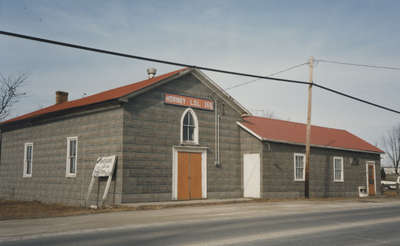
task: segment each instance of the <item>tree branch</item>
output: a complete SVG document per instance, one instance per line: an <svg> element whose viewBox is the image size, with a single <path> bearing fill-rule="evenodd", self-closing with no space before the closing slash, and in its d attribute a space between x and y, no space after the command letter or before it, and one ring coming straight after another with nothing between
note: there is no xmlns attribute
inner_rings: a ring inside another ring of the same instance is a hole
<svg viewBox="0 0 400 246"><path fill-rule="evenodd" d="M8 116L13 105L18 102L21 97L25 95L25 93L21 92L20 91L21 88L26 80L28 76L25 74L21 74L17 76L9 76L7 77L3 76L0 72L0 120L2 121Z"/></svg>

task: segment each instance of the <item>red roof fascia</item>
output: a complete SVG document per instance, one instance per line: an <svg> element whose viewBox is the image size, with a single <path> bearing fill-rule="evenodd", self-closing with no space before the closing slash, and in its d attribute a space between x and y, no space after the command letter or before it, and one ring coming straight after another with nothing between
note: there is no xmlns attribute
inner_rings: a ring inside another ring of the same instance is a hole
<svg viewBox="0 0 400 246"><path fill-rule="evenodd" d="M154 84L164 79L168 78L181 72L189 68L184 68L175 71L158 76L145 80L139 82L116 88L99 93L79 99L58 104L53 105L36 111L13 118L3 122L0 124L2 125L43 115L69 109L81 107L103 102L119 98L127 95Z"/></svg>
<svg viewBox="0 0 400 246"><path fill-rule="evenodd" d="M298 144L305 144L306 140L306 124L260 117L253 116L244 117L244 121L239 123L264 140L283 142ZM370 144L364 140L344 130L315 126L311 126L311 135L310 144L316 146L323 146L344 149L372 152L385 153L382 150Z"/></svg>

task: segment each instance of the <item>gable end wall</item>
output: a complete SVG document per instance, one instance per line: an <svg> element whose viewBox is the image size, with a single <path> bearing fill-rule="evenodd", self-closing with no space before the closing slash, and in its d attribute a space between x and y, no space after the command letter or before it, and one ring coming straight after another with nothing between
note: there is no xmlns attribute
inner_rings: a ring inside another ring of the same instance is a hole
<svg viewBox="0 0 400 246"><path fill-rule="evenodd" d="M164 94L168 93L201 98L206 98L211 95L211 91L190 73L177 79L131 99L124 106L123 153L124 157L123 202L158 201L172 200L172 154L173 146L180 146L180 122L182 114L187 107L176 106L164 104ZM199 121L199 145L207 148L207 198L224 198L241 197L241 187L240 150L239 129L235 122L240 118L240 114L229 106L220 101L219 109L225 113L221 116L220 131L220 146L222 167L214 166L215 155L214 144L215 140L214 111L209 111L198 109L194 109Z"/></svg>

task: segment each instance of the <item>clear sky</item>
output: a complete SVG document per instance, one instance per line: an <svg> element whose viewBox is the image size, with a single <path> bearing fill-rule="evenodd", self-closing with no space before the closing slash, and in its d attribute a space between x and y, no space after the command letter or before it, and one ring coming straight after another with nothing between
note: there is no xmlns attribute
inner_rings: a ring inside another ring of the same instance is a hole
<svg viewBox="0 0 400 246"><path fill-rule="evenodd" d="M310 57L358 63L400 67L400 28L400 1L374 1L370 0L348 1L181 1L40 1L26 1L0 0L0 30L14 32L144 56L249 73L267 75L294 65L306 62ZM75 99L119 86L145 79L147 67L156 67L159 74L178 69L177 67L115 57L0 36L0 72L6 76L21 73L29 73L29 79L24 88L28 95L14 107L11 117L54 104L56 89L70 92L70 99ZM394 125L400 123L400 116L313 88L312 124L335 128L345 129L380 147L383 134ZM320 62L315 66L314 81L323 85L400 110L400 71L359 68L324 63ZM307 86L261 80L249 85L227 91L246 107L256 113L271 111L280 119L306 123ZM209 77L224 88L250 80L246 78L206 72ZM278 77L300 80L308 80L308 66L303 66L289 72L279 74Z"/></svg>

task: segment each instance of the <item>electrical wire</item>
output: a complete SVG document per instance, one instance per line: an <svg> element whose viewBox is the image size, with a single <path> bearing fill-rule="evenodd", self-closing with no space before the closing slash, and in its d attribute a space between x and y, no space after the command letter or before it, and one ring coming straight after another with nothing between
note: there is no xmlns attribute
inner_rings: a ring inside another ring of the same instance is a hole
<svg viewBox="0 0 400 246"><path fill-rule="evenodd" d="M360 102L368 104L372 106L378 107L378 108L393 112L394 113L400 114L400 111L395 110L369 101L364 99L358 98L331 88L315 83L313 83L313 85L319 88L333 93L336 94L352 99Z"/></svg>
<svg viewBox="0 0 400 246"><path fill-rule="evenodd" d="M100 53L123 57L134 59L144 60L152 62L191 68L214 72L216 72L234 75L241 76L251 77L259 79L266 79L276 81L291 83L310 85L313 85L319 88L342 96L364 103L389 111L400 114L400 111L395 110L363 99L358 98L342 92L320 85L320 84L303 81L284 79L271 77L239 72L232 71L200 66L191 65L183 63L179 63L170 61L151 58L127 54L123 53L100 49L84 46L74 44L70 43L62 42L46 39L20 34L3 31L0 30L0 34L3 35L25 39L31 40L44 43L85 50Z"/></svg>
<svg viewBox="0 0 400 246"><path fill-rule="evenodd" d="M315 61L328 63L344 65L355 66L360 67L375 68L379 69L396 70L400 70L400 67L388 66L381 66L375 65L361 64L345 62L336 61L330 60L320 59L316 59Z"/></svg>
<svg viewBox="0 0 400 246"><path fill-rule="evenodd" d="M165 64L202 70L222 73L234 75L273 80L282 82L302 84L310 84L309 82L293 80L276 78L266 76L262 76L253 74L237 72L233 71L219 69L201 66L199 66L182 63L158 59L146 57L127 54L108 50L100 49L69 43L52 40L35 37L26 35L9 32L4 31L0 31L0 34L19 38L31 40L39 42L48 43L55 45L85 50L100 53L129 58Z"/></svg>
<svg viewBox="0 0 400 246"><path fill-rule="evenodd" d="M283 70L278 71L278 72L273 73L267 76L270 77L271 77L279 74L285 72L289 71L296 68L310 63L307 62L305 63L300 64L293 66L292 66ZM260 78L259 78L248 81L239 83L230 87L226 88L225 91L229 90L246 85L247 85L256 81L260 80Z"/></svg>

